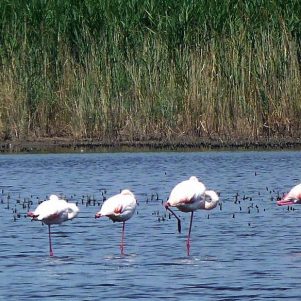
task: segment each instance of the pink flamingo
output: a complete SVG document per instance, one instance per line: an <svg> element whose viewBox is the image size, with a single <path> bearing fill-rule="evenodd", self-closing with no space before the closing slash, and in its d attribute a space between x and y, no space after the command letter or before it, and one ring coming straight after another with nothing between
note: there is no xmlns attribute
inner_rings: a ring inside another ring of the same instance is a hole
<svg viewBox="0 0 301 301"><path fill-rule="evenodd" d="M107 216L114 222L123 222L122 231L122 237L120 246L121 254L124 255L124 249L125 227L125 222L130 219L133 215L135 211L137 204L136 199L134 195L131 191L126 189L127 190L123 190L118 194L113 196L106 200L103 204L100 211L95 214L95 218L99 218L103 216Z"/></svg>
<svg viewBox="0 0 301 301"><path fill-rule="evenodd" d="M193 217L194 211L201 209L206 210L210 210L216 207L218 203L219 198L216 192L212 190L206 190L205 184L201 183L194 175L187 180L181 182L174 187L171 192L167 202L164 204L165 208L171 212L175 216L178 221L178 232L181 233L181 223L180 218L168 207L177 207L180 211L185 212L191 212L190 222L186 245L187 247L187 253L189 257L190 251L190 240Z"/></svg>
<svg viewBox="0 0 301 301"><path fill-rule="evenodd" d="M294 186L283 198L277 201L277 204L280 206L288 205L301 204L301 184L297 184L299 185Z"/></svg>
<svg viewBox="0 0 301 301"><path fill-rule="evenodd" d="M55 195L51 195L49 200L44 201L32 212L28 212L27 215L33 219L31 220L37 220L48 225L49 242L50 256L53 256L52 244L51 239L51 230L50 228L52 224L60 224L65 221L70 220L77 216L79 209L74 203L69 203L62 199L60 199Z"/></svg>

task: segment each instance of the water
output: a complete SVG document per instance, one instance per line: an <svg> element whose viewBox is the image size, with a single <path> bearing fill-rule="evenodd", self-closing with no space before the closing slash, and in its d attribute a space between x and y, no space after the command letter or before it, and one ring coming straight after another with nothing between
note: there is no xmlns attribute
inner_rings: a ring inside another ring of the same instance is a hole
<svg viewBox="0 0 301 301"><path fill-rule="evenodd" d="M237 152L149 153L6 155L0 155L0 187L2 191L0 207L1 230L0 245L0 300L170 300L301 300L301 241L300 236L301 214L298 205L293 211L275 205L275 198L300 182L301 166L301 152ZM196 174L209 188L220 192L223 205L209 212L196 211L192 232L191 254L187 257L185 243L190 214L181 213L182 223L182 234L178 234L175 219L166 217L162 204L175 184L191 176ZM64 194L70 201L79 202L80 214L76 219L52 228L54 256L49 258L47 226L24 217L27 211L21 204L27 200L32 200L35 208L38 201L51 193ZM139 201L138 212L126 225L126 237L125 256L120 256L121 223L112 223L108 218L94 219L95 214L104 195L108 197L119 192L122 188L129 188L135 193ZM88 197L96 199L96 204L86 205Z"/></svg>

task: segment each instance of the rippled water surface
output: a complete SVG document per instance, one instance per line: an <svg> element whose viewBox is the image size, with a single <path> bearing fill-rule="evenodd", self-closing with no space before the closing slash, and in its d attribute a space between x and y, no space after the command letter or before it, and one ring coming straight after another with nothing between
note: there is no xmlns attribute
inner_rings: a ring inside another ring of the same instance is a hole
<svg viewBox="0 0 301 301"><path fill-rule="evenodd" d="M286 192L293 186L301 182L301 152L191 152L84 154L0 155L0 225L1 229L0 244L0 300L172 300L301 300L301 207L296 206L293 210L275 205L276 195ZM181 213L183 234L178 234L175 219L167 216L162 204L174 185L192 175L197 175L209 188L220 192L221 205L209 212L199 211L195 213L192 231L191 254L187 256L185 246L190 214ZM32 222L26 216L28 200L33 202L32 209L48 195L53 193L65 195L70 201L78 202L81 211L78 217L61 225L52 226L54 257L48 257L48 227L38 222ZM125 256L120 256L121 223L112 223L108 218L94 219L103 199L117 193L124 188L130 188L135 194L139 202L138 211L126 225L126 237Z"/></svg>

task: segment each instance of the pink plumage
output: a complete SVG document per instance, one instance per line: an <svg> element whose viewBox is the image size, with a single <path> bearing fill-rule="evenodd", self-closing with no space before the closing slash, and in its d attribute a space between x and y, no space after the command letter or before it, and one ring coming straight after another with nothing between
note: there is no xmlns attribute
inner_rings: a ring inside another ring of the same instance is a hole
<svg viewBox="0 0 301 301"><path fill-rule="evenodd" d="M114 222L123 222L122 231L122 237L120 247L122 255L124 251L124 248L125 222L131 218L135 212L136 207L137 203L136 199L133 193L129 190L125 189L118 194L111 197L104 202L100 210L95 214L95 218L99 218L103 216L107 216Z"/></svg>
<svg viewBox="0 0 301 301"><path fill-rule="evenodd" d="M65 221L70 220L76 217L80 209L73 203L69 203L55 195L51 195L49 200L44 201L32 212L28 212L27 215L32 218L32 220L40 221L48 225L49 235L49 242L50 256L53 256L53 252L52 247L50 226L54 224L60 224Z"/></svg>
<svg viewBox="0 0 301 301"><path fill-rule="evenodd" d="M301 184L297 184L299 185L294 186L283 198L277 201L277 204L280 206L288 205L301 204Z"/></svg>
<svg viewBox="0 0 301 301"><path fill-rule="evenodd" d="M210 210L216 207L219 201L219 198L216 192L212 190L207 190L204 184L198 180L196 176L192 176L187 180L183 181L179 183L173 188L167 201L164 205L167 210L168 210L175 216L178 221L178 231L181 232L181 222L179 218L169 207L175 207L183 212L191 212L190 224L189 229L187 240L187 253L189 256L190 246L190 237L194 211L201 209L206 210Z"/></svg>

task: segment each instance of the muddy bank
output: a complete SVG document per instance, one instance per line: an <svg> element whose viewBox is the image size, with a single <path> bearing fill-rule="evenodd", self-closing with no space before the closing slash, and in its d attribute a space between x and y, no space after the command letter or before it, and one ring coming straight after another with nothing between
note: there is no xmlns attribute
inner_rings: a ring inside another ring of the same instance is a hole
<svg viewBox="0 0 301 301"><path fill-rule="evenodd" d="M275 139L277 138L269 139L263 138L259 140L238 139L234 140L230 139L195 139L172 141L103 141L91 139L79 140L56 138L42 138L44 139L16 141L0 141L0 153L32 153L55 152L103 152L126 151L153 151L157 150L161 151L180 150L184 151L195 150L203 151L208 150L262 150L301 149L301 139Z"/></svg>

